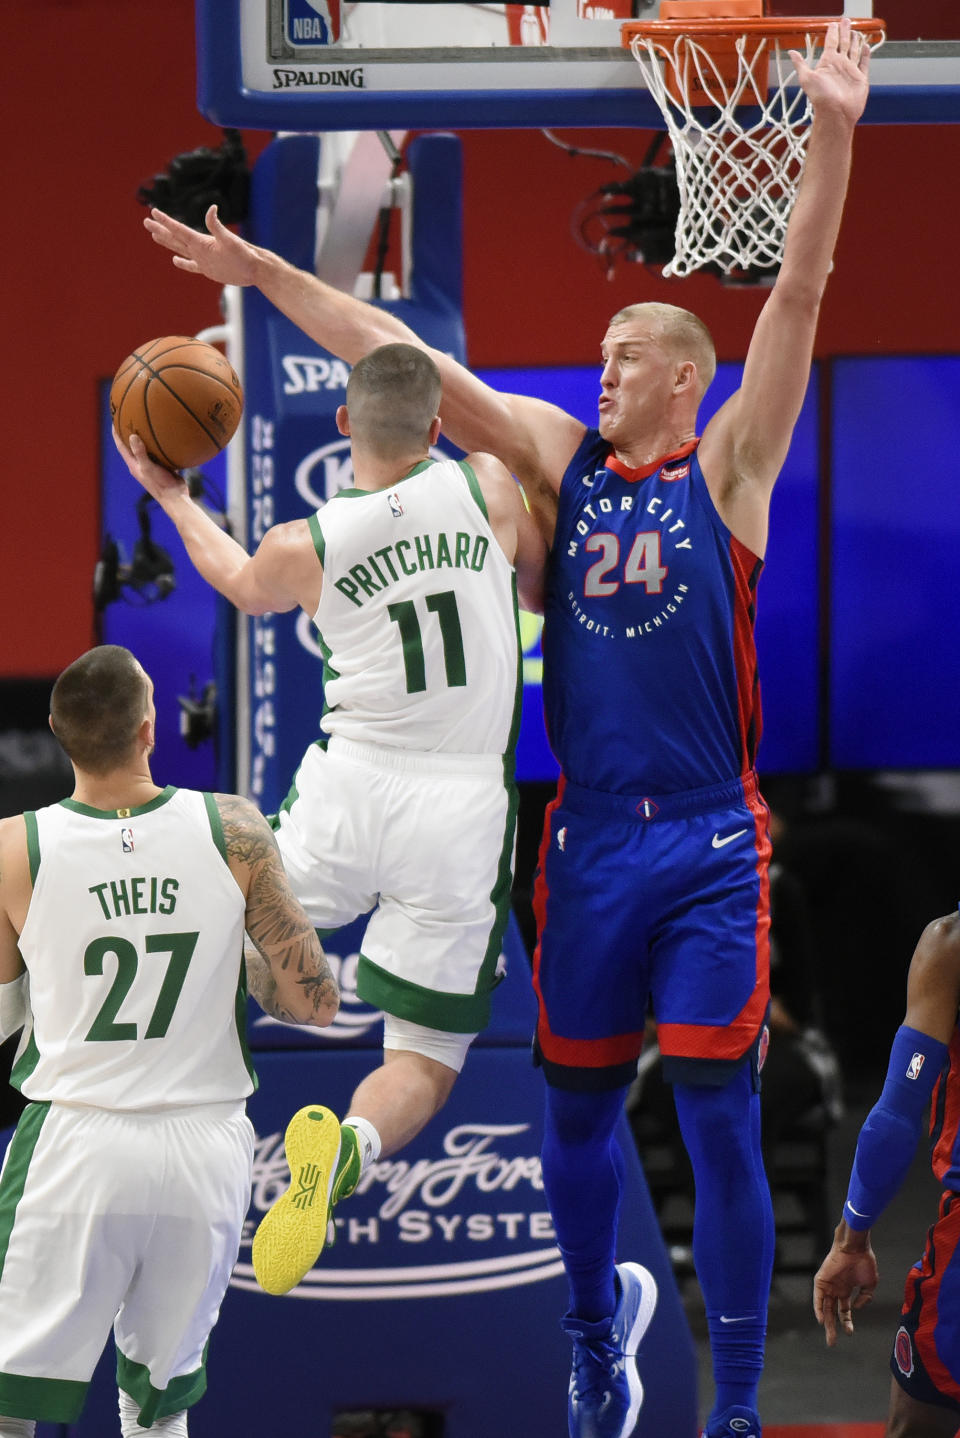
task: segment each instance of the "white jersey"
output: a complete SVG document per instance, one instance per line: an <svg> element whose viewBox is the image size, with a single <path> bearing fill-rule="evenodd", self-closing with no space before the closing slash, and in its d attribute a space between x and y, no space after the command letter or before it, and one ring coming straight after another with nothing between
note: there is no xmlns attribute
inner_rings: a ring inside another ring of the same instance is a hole
<svg viewBox="0 0 960 1438"><path fill-rule="evenodd" d="M242 1002L245 898L229 869L219 814L213 795L169 787L148 804L129 810L96 810L69 799L25 816L34 888L19 944L28 973L32 1024L28 1018L11 1079L28 1098L122 1110L157 1109L244 1099L255 1087L245 1040L245 1006Z"/></svg>
<svg viewBox="0 0 960 1438"><path fill-rule="evenodd" d="M324 574L321 599L314 618L324 652L324 728L327 733L360 742L431 752L513 754L519 718L520 650L515 574L489 524L484 498L471 467L463 460L423 461L392 489L375 491L346 490L334 497L309 522Z"/></svg>

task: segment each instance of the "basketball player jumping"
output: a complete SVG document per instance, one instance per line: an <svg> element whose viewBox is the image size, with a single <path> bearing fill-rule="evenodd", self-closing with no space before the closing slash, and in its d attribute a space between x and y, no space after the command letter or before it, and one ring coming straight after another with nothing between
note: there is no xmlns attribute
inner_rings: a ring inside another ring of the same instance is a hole
<svg viewBox="0 0 960 1438"><path fill-rule="evenodd" d="M316 622L325 652L323 725L330 741L309 748L279 817L278 844L293 887L316 926L328 932L375 908L364 936L356 986L360 997L385 1012L384 1064L361 1081L342 1128L326 1108L306 1107L289 1125L285 1144L292 1173L305 1161L322 1165L330 1205L352 1192L367 1163L403 1147L445 1103L475 1035L487 1024L510 898L517 801L513 772L520 678L517 585L539 606L545 546L510 474L491 454L431 462L429 452L439 433L440 372L423 348L393 343L371 353L354 367L336 423L350 437L354 483L312 517L271 527L252 558L193 502L183 481L151 463L136 436L132 453L117 442L131 470L172 518L197 569L243 613L285 612L299 606ZM269 1292L286 1292L314 1264L327 1234L327 1204L297 1208L286 1193L258 1229L252 1255L258 1280Z"/></svg>
<svg viewBox="0 0 960 1438"><path fill-rule="evenodd" d="M188 1409L206 1390L205 1351L235 1261L250 1194L254 1135L243 1106L255 1083L237 1013L244 994L242 951L245 928L271 976L271 1012L294 1022L325 1026L336 1014L340 997L313 928L289 888L269 825L246 799L159 787L149 772L155 721L152 683L127 649L102 645L79 658L56 680L51 699L51 727L74 765L74 796L44 809L0 821L0 1038L25 1025L11 1080L30 1101L18 1123L0 1179L0 1412L0 1438L32 1438L36 1419L64 1425L76 1422L103 1346L114 1328L122 1435L185 1436Z"/></svg>
<svg viewBox="0 0 960 1438"><path fill-rule="evenodd" d="M635 1426L642 1396L633 1356L648 1313L631 1265L614 1266L622 1160L613 1135L641 1046L650 996L697 1187L694 1253L710 1329L716 1392L705 1430L709 1438L755 1438L774 1232L760 1149L758 1074L768 996L768 830L753 768L761 721L753 636L754 594L766 542L770 498L804 397L822 293L830 271L849 176L854 128L867 99L868 49L846 19L830 25L816 66L794 57L799 80L815 110L805 170L789 225L783 262L750 342L741 388L697 435L697 409L716 367L711 336L696 316L668 305L638 304L615 315L603 339L598 428L591 429L542 400L495 392L442 353L444 431L463 448L494 451L521 481L551 549L545 605L544 688L548 730L564 776L546 821L535 900L539 926L534 979L539 1002L537 1047L547 1082L543 1177L572 1292L564 1327L574 1342L568 1429L575 1438L627 1438ZM225 230L211 209L203 236L154 211L145 225L179 267L225 284L252 284L322 346L351 362L388 340L418 341L396 317L334 289Z"/></svg>
<svg viewBox="0 0 960 1438"><path fill-rule="evenodd" d="M960 1267L960 1148L957 1117L960 1110L960 915L956 912L933 922L925 929L910 963L905 1020L894 1037L884 1089L860 1132L845 1205L832 1247L814 1280L814 1311L830 1346L835 1344L839 1325L845 1333L853 1334L852 1312L870 1302L880 1276L870 1240L871 1229L902 1184L915 1152L924 1110L931 1097L932 1171L943 1187L937 1220L928 1231L923 1257L908 1273L900 1325L893 1345L887 1438L953 1438L960 1425L960 1344L957 1339L955 1287Z"/></svg>

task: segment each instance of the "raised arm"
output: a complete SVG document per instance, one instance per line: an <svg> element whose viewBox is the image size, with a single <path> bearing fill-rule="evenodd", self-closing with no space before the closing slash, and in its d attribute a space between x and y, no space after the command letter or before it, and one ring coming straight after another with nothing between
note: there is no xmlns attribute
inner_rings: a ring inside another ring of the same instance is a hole
<svg viewBox="0 0 960 1438"><path fill-rule="evenodd" d="M247 970L249 991L266 1012L285 1022L325 1027L334 1019L339 1007L339 991L314 928L289 885L271 828L256 808L248 801L237 796L218 794L216 800L221 817L230 869L246 897L246 931L257 952L247 951Z"/></svg>
<svg viewBox="0 0 960 1438"><path fill-rule="evenodd" d="M322 569L305 519L272 526L252 557L230 534L221 529L202 507L194 502L183 479L151 461L140 437L132 434L128 449L114 430L114 442L132 475L155 500L174 524L190 558L199 574L242 612L251 615L286 612L300 605L311 617L317 612L322 586Z"/></svg>
<svg viewBox="0 0 960 1438"><path fill-rule="evenodd" d="M817 1321L823 1325L829 1347L835 1343L839 1324L846 1333L853 1333L852 1312L871 1300L879 1275L870 1240L872 1226L900 1188L915 1153L923 1112L947 1058L960 1004L960 919L956 913L928 924L910 963L905 1020L894 1039L884 1089L860 1131L844 1209L832 1246L814 1281L814 1310Z"/></svg>
<svg viewBox="0 0 960 1438"><path fill-rule="evenodd" d="M522 480L533 503L537 492L557 492L564 471L583 435L585 426L561 410L541 400L497 392L448 355L427 346L396 316L323 283L320 279L287 263L270 250L252 245L223 226L213 205L206 215L206 236L155 210L143 221L155 242L173 252L173 263L187 272L201 274L223 285L256 285L267 299L318 344L352 364L380 344L401 341L428 349L440 369L443 383L441 413L444 431L463 450L494 453Z"/></svg>
<svg viewBox="0 0 960 1438"><path fill-rule="evenodd" d="M484 453L471 453L466 457L475 473L486 503L489 521L499 544L516 571L518 595L521 607L535 613L542 613L544 578L547 548L538 526L525 504L523 494L504 465L492 455Z"/></svg>
<svg viewBox="0 0 960 1438"><path fill-rule="evenodd" d="M719 512L736 537L760 557L765 551L770 494L787 454L807 386L820 305L831 267L849 178L854 128L867 100L869 46L846 18L829 25L821 57L812 69L797 52L790 51L800 84L812 103L814 114L803 175L788 227L782 264L775 285L761 312L748 350L741 387L706 426L699 452L703 472Z"/></svg>

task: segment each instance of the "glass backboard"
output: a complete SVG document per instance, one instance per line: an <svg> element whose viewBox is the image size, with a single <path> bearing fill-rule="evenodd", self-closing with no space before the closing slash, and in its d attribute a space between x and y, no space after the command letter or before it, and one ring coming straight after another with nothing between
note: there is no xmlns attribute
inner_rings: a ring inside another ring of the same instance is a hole
<svg viewBox="0 0 960 1438"><path fill-rule="evenodd" d="M553 0L547 5L456 3L452 0L234 0L197 0L198 108L213 123L248 128L317 131L401 128L524 128L548 126L630 126L662 128L662 119L629 52L621 44L620 27L624 20L657 18L658 0ZM888 41L875 58L867 122L960 122L960 5L952 0L877 0L877 14L888 23ZM863 18L874 14L873 0L766 0L769 14L850 15Z"/></svg>

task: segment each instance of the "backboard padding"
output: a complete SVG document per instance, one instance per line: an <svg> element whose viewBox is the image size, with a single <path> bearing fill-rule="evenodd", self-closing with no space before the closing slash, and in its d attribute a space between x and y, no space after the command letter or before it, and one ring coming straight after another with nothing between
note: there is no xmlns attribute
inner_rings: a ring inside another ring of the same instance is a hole
<svg viewBox="0 0 960 1438"><path fill-rule="evenodd" d="M555 0L549 8L549 44L520 43L516 9L533 18L546 7L455 4L355 3L339 0L197 0L198 108L212 122L242 128L319 132L360 129L505 128L608 126L662 127L662 119L629 52L621 47L617 13L629 0ZM891 40L875 58L866 122L960 122L960 39ZM482 44L436 44L451 34L486 38ZM353 38L321 44L316 35L328 26L319 11L330 15L329 33ZM656 13L646 0L632 0L642 18ZM293 18L301 20L302 43L293 41Z"/></svg>

